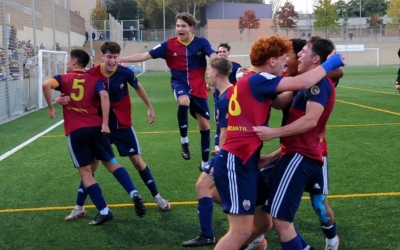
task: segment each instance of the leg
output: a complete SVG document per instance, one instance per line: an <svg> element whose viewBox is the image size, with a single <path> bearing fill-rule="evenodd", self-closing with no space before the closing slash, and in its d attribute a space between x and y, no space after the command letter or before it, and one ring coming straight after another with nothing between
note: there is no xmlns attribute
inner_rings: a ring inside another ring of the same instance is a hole
<svg viewBox="0 0 400 250"><path fill-rule="evenodd" d="M191 154L189 146L189 140L187 135L188 131L188 111L190 103L190 100L188 95L182 95L177 98L178 105L178 112L177 114L178 122L181 138L182 154L181 152L182 157L186 160L190 160L191 158Z"/></svg>
<svg viewBox="0 0 400 250"><path fill-rule="evenodd" d="M183 242L183 246L188 247L193 247L210 245L214 245L216 241L213 235L212 225L213 205L213 201L212 196L213 194L212 189L215 189L213 180L207 173L203 172L200 175L196 184L196 192L198 200L198 214L200 225L201 230L201 234L197 237L191 240Z"/></svg>
<svg viewBox="0 0 400 250"><path fill-rule="evenodd" d="M228 214L229 228L228 232L220 239L215 248L215 250L238 249L242 247L246 240L250 237L253 224L254 215L234 214Z"/></svg>

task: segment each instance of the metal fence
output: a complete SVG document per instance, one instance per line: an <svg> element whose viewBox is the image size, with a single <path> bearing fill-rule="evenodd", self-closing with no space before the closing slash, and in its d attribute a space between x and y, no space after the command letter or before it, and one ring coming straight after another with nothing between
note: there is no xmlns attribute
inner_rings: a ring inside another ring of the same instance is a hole
<svg viewBox="0 0 400 250"><path fill-rule="evenodd" d="M69 10L69 0L0 0L0 29L1 33L0 40L0 123L18 116L32 109L37 108L37 102L35 105L33 96L37 95L37 91L41 91L38 85L36 76L37 54L38 49L44 49L62 51L60 50L69 51L72 45L76 45L83 46L85 29L84 26L84 19L77 14Z"/></svg>

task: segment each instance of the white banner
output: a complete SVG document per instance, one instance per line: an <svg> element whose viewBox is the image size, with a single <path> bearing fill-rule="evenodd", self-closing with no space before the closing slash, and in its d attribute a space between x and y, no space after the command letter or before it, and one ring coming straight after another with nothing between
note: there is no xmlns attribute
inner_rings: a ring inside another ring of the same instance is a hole
<svg viewBox="0 0 400 250"><path fill-rule="evenodd" d="M335 45L336 49L336 51L340 52L347 51L364 51L364 44L356 44L352 45Z"/></svg>

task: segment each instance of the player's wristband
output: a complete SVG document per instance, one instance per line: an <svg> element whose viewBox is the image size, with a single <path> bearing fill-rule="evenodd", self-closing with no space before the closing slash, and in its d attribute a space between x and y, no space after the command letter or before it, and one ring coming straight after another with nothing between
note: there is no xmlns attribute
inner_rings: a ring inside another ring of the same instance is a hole
<svg viewBox="0 0 400 250"><path fill-rule="evenodd" d="M320 65L323 67L327 74L331 71L344 65L340 54L335 54L329 58L323 63Z"/></svg>

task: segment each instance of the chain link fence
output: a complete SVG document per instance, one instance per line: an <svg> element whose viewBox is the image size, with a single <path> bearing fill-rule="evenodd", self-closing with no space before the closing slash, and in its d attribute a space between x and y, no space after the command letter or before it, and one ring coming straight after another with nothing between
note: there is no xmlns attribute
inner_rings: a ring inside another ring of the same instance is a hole
<svg viewBox="0 0 400 250"><path fill-rule="evenodd" d="M70 51L71 47L76 46L82 47L85 37L84 19L74 12L69 11L69 0L0 0L0 28L1 32L0 41L0 123L13 119L31 110L38 108L38 100L37 95L41 88L37 76L38 75L37 68L38 63L37 54L39 49L53 50L58 51Z"/></svg>

